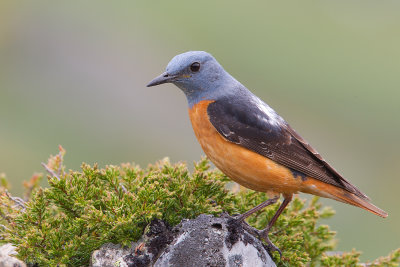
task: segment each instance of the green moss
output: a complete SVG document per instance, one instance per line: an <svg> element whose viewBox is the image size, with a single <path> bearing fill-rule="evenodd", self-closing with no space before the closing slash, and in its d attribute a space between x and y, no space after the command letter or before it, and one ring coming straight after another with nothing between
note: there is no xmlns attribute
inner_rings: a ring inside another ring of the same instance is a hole
<svg viewBox="0 0 400 267"><path fill-rule="evenodd" d="M60 147L60 154L50 158L48 163L44 165L49 172L49 188L41 188L37 185L42 175L34 175L29 182L25 183L26 191L25 198L29 199L24 205L21 199L11 197L6 190L7 184L4 177L0 176L0 242L11 242L18 247L18 257L29 263L37 263L41 266L76 266L87 265L92 251L109 242L127 245L139 238L148 224L155 218L163 219L171 225L175 225L185 218L194 218L203 213L217 215L224 211L232 214L244 212L267 199L266 194L245 190L235 193L227 189L227 184L230 180L217 170L211 170L208 162L205 158L195 164L194 172L190 174L185 163L172 164L166 159L144 169L132 164L122 164L118 166L108 166L103 169L83 164L80 171L65 171L62 161L65 151ZM318 219L331 217L334 212L330 209L322 209L316 198L306 204L304 200L295 198L276 223L270 234L271 239L284 253L280 262L278 254L273 255L280 266L310 266L355 265L359 263L359 253L355 251L338 256L327 256L325 252L333 250L335 233L330 230L328 226L319 224ZM260 229L264 227L278 208L278 204L257 213L247 220L250 224ZM398 250L386 258L377 259L372 266L394 266L399 260L400 251Z"/></svg>

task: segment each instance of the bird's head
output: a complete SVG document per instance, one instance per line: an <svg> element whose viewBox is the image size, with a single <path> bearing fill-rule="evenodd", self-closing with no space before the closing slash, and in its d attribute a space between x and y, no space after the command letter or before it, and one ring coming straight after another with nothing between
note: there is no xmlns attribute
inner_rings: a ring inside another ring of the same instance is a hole
<svg viewBox="0 0 400 267"><path fill-rule="evenodd" d="M214 58L213 56L206 52L202 51L191 51L175 56L168 64L165 72L151 81L147 86L149 87L166 83L173 83L185 93L188 99L189 103L206 98L216 93L227 78L231 77Z"/></svg>

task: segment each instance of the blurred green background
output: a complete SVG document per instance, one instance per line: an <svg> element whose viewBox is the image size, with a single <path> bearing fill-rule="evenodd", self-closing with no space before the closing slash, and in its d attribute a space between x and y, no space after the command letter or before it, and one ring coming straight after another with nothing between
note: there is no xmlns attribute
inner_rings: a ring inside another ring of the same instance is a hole
<svg viewBox="0 0 400 267"><path fill-rule="evenodd" d="M184 160L190 163L199 159L203 153L194 136L189 122L185 96L171 84L146 89L147 82L162 72L173 55L190 50L204 50L212 53L230 73L274 108L341 173L371 197L374 203L389 212L388 219L382 219L360 209L329 200L323 200L337 211L337 215L327 222L338 232L339 250L348 250L354 247L365 252L363 259L368 260L387 253L400 245L399 179L400 157L400 107L399 103L400 69L400 1L248 1L238 4L227 1L200 1L196 3L164 1L24 1L2 0L0 4L0 172L5 172L14 185L12 192L21 193L21 183L35 172L44 172L39 162L44 162L50 154L56 154L59 143L67 150L66 163L68 168L78 169L82 162L108 164L133 161L144 166L168 155L172 161Z"/></svg>

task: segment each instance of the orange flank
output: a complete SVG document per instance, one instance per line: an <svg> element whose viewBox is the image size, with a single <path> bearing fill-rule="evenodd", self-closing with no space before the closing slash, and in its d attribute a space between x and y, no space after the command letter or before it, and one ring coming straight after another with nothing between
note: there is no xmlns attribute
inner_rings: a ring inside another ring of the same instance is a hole
<svg viewBox="0 0 400 267"><path fill-rule="evenodd" d="M297 192L303 192L333 199L360 207L382 217L387 217L387 213L383 211L366 201L343 189L320 181L311 177L307 177L303 179L300 177L295 177L290 169L267 158L259 154L227 140L222 136L218 132L210 122L207 112L208 105L214 101L204 100L195 105L189 109L189 116L196 136L201 146L205 153L216 166L224 173L236 182L248 188L258 191L266 192L269 194L283 194L285 198Z"/></svg>
<svg viewBox="0 0 400 267"><path fill-rule="evenodd" d="M261 155L229 141L219 134L209 120L207 112L207 106L214 101L201 101L189 110L189 114L195 134L201 146L205 153L218 168L236 182L248 188L258 191L273 193L281 193L289 195L298 192L302 184L301 178L294 178L292 172L287 168Z"/></svg>

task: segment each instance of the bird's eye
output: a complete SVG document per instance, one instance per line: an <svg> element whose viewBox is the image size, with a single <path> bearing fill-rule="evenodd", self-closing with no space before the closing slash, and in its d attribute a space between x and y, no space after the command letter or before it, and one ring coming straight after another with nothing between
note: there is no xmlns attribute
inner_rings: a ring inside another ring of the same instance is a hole
<svg viewBox="0 0 400 267"><path fill-rule="evenodd" d="M198 72L200 69L200 64L199 62L195 62L190 65L190 70L193 72Z"/></svg>

